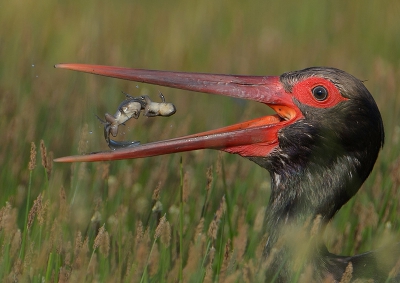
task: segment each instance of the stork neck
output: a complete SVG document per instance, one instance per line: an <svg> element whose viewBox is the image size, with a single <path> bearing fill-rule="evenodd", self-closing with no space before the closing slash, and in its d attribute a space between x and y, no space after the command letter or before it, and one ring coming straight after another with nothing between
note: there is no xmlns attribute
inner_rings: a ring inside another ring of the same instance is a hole
<svg viewBox="0 0 400 283"><path fill-rule="evenodd" d="M358 177L355 159L346 155L335 158L317 159L311 159L294 164L289 162L295 158L285 160L285 167L278 161L268 158L256 158L250 159L270 171L271 179L271 193L264 223L264 227L268 237L264 249L264 256L269 257L275 257L272 261L274 266L273 270L280 268L291 270L297 258L303 260L303 265L315 261L325 250L322 238L324 229L329 221L342 205L347 202L360 186L363 180ZM280 251L274 254L276 250Z"/></svg>

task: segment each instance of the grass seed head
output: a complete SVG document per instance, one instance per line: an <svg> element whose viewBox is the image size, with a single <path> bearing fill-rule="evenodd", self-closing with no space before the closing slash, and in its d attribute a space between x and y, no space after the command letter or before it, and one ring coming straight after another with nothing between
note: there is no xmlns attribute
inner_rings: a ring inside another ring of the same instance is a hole
<svg viewBox="0 0 400 283"><path fill-rule="evenodd" d="M11 246L10 253L11 257L14 257L21 248L21 244L22 240L21 231L20 229L16 229L18 230L15 232L11 242Z"/></svg>
<svg viewBox="0 0 400 283"><path fill-rule="evenodd" d="M139 244L143 239L144 235L144 230L143 223L139 220L137 223L136 227L136 231L135 246L137 248Z"/></svg>
<svg viewBox="0 0 400 283"><path fill-rule="evenodd" d="M65 190L63 186L62 185L59 194L59 216L61 220L65 221L68 219L69 215L69 206L67 202L67 198Z"/></svg>
<svg viewBox="0 0 400 283"><path fill-rule="evenodd" d="M171 226L169 222L167 221L166 220L165 226L161 234L161 238L160 236L161 243L163 243L166 248L170 246L171 238Z"/></svg>
<svg viewBox="0 0 400 283"><path fill-rule="evenodd" d="M154 238L157 239L161 236L165 227L166 221L166 216L164 213L164 216L162 216L157 227L155 231Z"/></svg>
<svg viewBox="0 0 400 283"><path fill-rule="evenodd" d="M201 218L196 228L194 238L195 236L195 242L198 237L199 236L203 234L204 226L204 218Z"/></svg>
<svg viewBox="0 0 400 283"><path fill-rule="evenodd" d="M353 268L352 264L353 263L349 262L341 279L340 283L350 283L352 278Z"/></svg>
<svg viewBox="0 0 400 283"><path fill-rule="evenodd" d="M106 231L105 230L105 224L102 224L104 225L100 227L98 231L98 233L94 241L93 248L93 249L97 249L101 244Z"/></svg>
<svg viewBox="0 0 400 283"><path fill-rule="evenodd" d="M33 224L35 217L38 213L38 212L42 207L42 194L39 194L37 198L35 200L32 206L32 207L29 212L28 216L27 229L30 230Z"/></svg>
<svg viewBox="0 0 400 283"><path fill-rule="evenodd" d="M31 171L35 168L36 164L36 147L34 143L32 142L31 142L30 159L28 166L28 169Z"/></svg>
<svg viewBox="0 0 400 283"><path fill-rule="evenodd" d="M43 140L40 140L40 150L42 162L42 166L47 170L47 150L46 148Z"/></svg>
<svg viewBox="0 0 400 283"><path fill-rule="evenodd" d="M53 163L54 155L53 151L51 151L48 153L47 160L47 165L46 170L48 178L50 178L50 177L52 173L53 167Z"/></svg>
<svg viewBox="0 0 400 283"><path fill-rule="evenodd" d="M210 191L213 179L213 169L211 165L210 167L208 167L206 175L207 177L207 182L206 191L208 192Z"/></svg>
<svg viewBox="0 0 400 283"><path fill-rule="evenodd" d="M222 217L226 210L226 206L225 197L223 196L219 207L214 217L214 218L210 224L208 232L208 235L211 239L216 240L218 228L220 222Z"/></svg>
<svg viewBox="0 0 400 283"><path fill-rule="evenodd" d="M153 192L152 199L155 201L159 201L160 197L161 187L161 181L159 181L157 185L157 186Z"/></svg>
<svg viewBox="0 0 400 283"><path fill-rule="evenodd" d="M106 231L105 231L100 243L99 250L101 254L105 257L108 257L110 249L110 237L108 232Z"/></svg>

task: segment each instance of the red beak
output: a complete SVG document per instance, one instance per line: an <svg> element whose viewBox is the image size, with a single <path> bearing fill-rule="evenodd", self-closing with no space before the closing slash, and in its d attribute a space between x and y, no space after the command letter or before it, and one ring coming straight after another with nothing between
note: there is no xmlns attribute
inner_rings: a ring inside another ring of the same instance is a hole
<svg viewBox="0 0 400 283"><path fill-rule="evenodd" d="M267 116L222 128L192 135L161 141L141 145L107 152L101 152L78 156L71 156L58 158L53 161L62 162L97 161L115 160L146 157L208 148L221 150L243 156L266 156L279 145L278 140L278 131L285 126L294 122L303 117L300 111L293 101L291 93L286 91L277 76L245 76L174 72L123 68L119 67L79 64L59 64L54 67L79 71L128 80L200 92L216 94L257 101L266 104L276 111L277 115Z"/></svg>

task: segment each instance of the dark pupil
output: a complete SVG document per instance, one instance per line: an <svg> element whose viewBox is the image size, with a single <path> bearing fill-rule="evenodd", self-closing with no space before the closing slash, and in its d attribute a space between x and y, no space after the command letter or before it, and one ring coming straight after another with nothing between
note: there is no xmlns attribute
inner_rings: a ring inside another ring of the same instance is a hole
<svg viewBox="0 0 400 283"><path fill-rule="evenodd" d="M328 95L328 91L324 87L320 86L316 86L312 91L314 96L318 101L322 101L326 99Z"/></svg>

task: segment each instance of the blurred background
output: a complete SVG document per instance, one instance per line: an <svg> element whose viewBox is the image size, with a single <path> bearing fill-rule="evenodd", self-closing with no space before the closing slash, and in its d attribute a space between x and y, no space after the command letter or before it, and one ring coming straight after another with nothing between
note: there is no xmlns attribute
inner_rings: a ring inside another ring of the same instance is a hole
<svg viewBox="0 0 400 283"><path fill-rule="evenodd" d="M14 231L22 230L22 246L32 240L34 248L40 255L41 243L51 235L41 231L49 230L59 215L59 193L63 190L69 211L62 227L64 242L73 241L79 231L93 241L97 230L90 236L92 222L109 225L109 217L124 210L124 231L135 234L138 221L154 229L158 218L152 214L154 188L161 187L162 216L165 212L173 227L177 228L176 209L179 205L180 161L182 157L186 185L190 193L185 203L186 222L185 243L190 244L194 227L199 223L203 208L208 212L205 223L210 223L223 195L230 194L230 216L234 227L243 213L246 225L253 225L257 214L267 203L269 192L269 175L246 159L210 150L144 159L79 165L57 164L47 174L41 164L39 144L42 139L48 155L56 157L108 149L103 137L103 127L94 115L102 117L106 111L113 114L124 97L121 90L135 96L147 94L156 101L160 90L177 108L177 113L169 118L140 118L121 126L119 139L146 142L212 129L270 113L266 107L255 103L141 84L52 68L56 63L84 63L164 70L254 75L275 75L312 66L330 66L345 70L362 80L373 95L382 113L386 132L386 142L371 177L357 195L337 216L329 229L333 231L327 241L333 251L340 253L351 253L371 249L388 230L398 239L399 231L400 135L400 86L400 2L395 0L375 1L293 1L229 1L225 0L119 1L29 1L16 0L1 3L0 15L0 128L3 134L0 140L0 207L11 205L15 212ZM47 223L25 233L26 215L40 193L48 200ZM20 251L18 256L9 256L7 267L0 276L8 276L13 270L16 258L25 259ZM38 150L36 169L28 170L32 141ZM43 267L34 267L33 277L48 272L48 256L43 256ZM48 246L45 254L57 253L60 257L58 268L65 265L65 254ZM211 193L207 191L207 169L214 177ZM221 234L228 233L232 239L239 232L230 226ZM375 221L363 223L366 209ZM247 256L254 257L256 247Z"/></svg>

